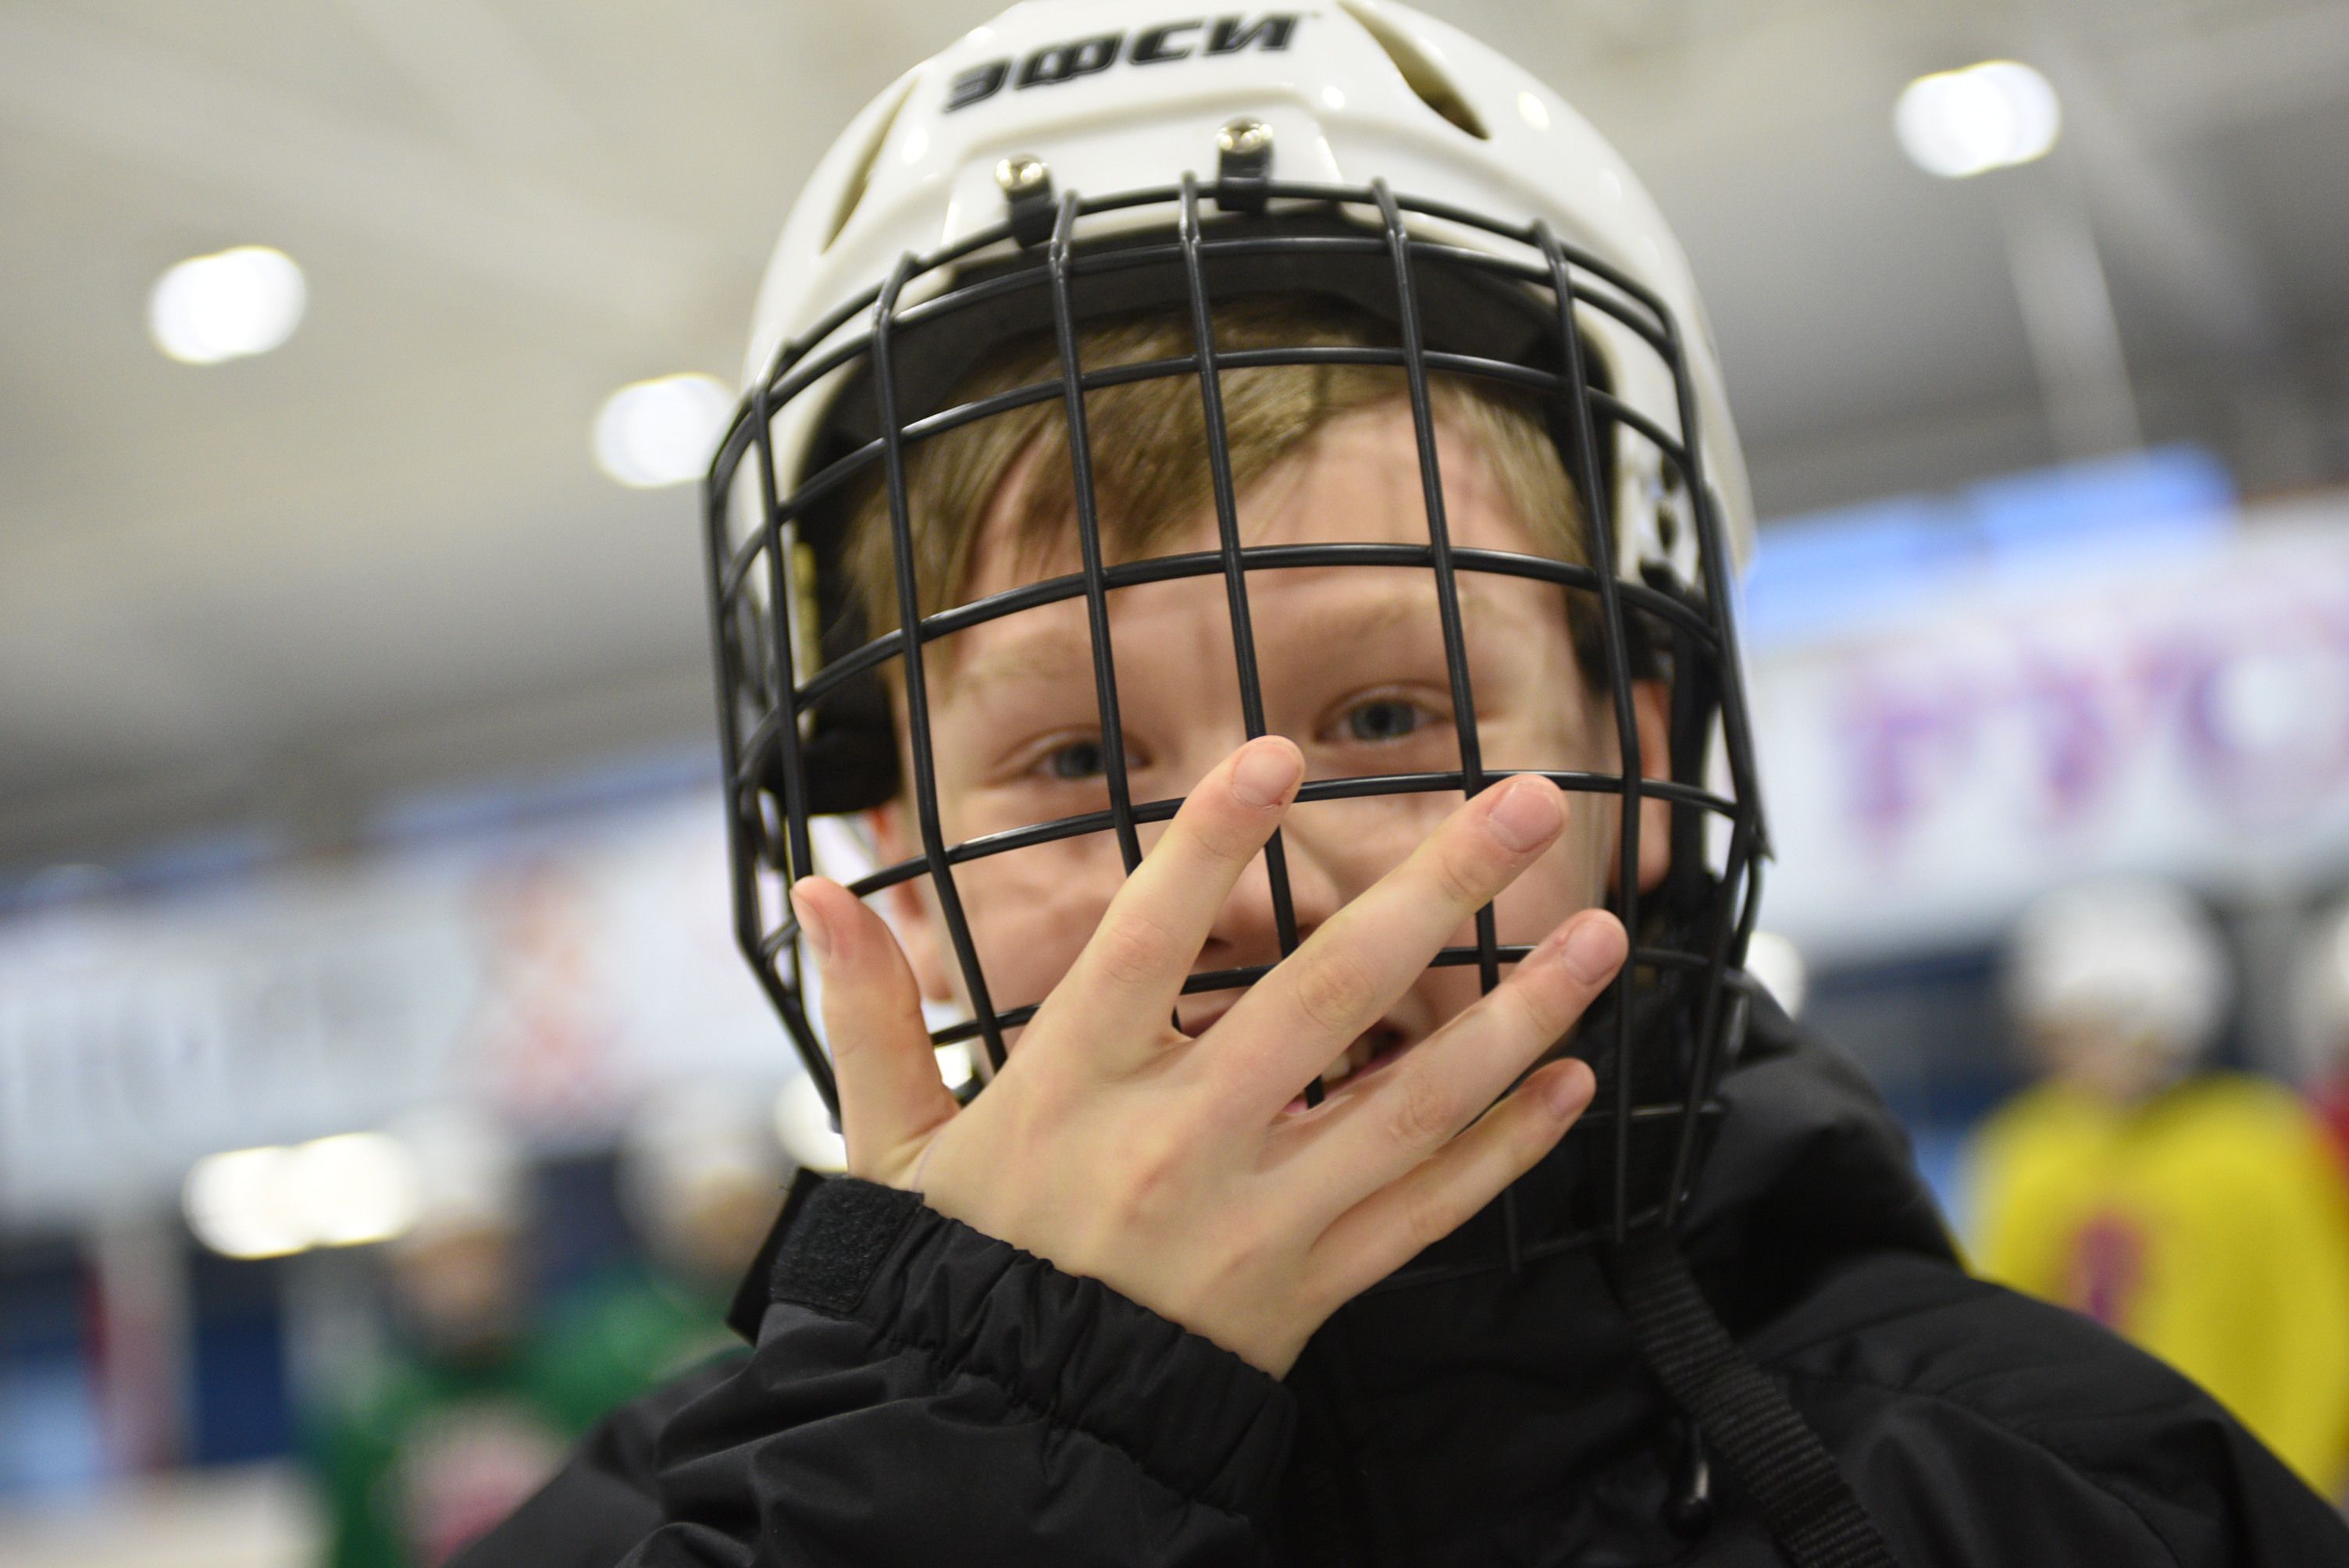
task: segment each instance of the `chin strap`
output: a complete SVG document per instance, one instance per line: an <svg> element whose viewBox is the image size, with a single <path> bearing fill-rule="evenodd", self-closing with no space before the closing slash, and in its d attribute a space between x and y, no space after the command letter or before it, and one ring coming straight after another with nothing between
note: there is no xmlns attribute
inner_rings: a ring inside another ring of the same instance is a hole
<svg viewBox="0 0 2349 1568"><path fill-rule="evenodd" d="M1779 1546L1802 1568L1899 1568L1898 1562L1816 1433L1804 1421L1783 1389L1738 1347L1700 1292L1674 1238L1665 1232L1645 1233L1607 1252L1607 1270L1645 1360L1674 1402L1699 1428L1752 1495Z"/></svg>

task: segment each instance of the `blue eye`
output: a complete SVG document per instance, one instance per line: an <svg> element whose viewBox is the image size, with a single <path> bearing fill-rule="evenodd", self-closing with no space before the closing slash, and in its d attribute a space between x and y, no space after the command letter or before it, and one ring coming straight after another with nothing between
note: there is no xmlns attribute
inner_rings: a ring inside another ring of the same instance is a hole
<svg viewBox="0 0 2349 1568"><path fill-rule="evenodd" d="M1373 743L1395 740L1419 730L1427 716L1417 705L1397 698L1379 698L1358 705L1345 715L1348 738L1360 742Z"/></svg>
<svg viewBox="0 0 2349 1568"><path fill-rule="evenodd" d="M1083 741L1058 747L1043 759L1042 767L1053 778L1066 782L1100 776L1105 770L1105 751L1098 742Z"/></svg>
<svg viewBox="0 0 2349 1568"><path fill-rule="evenodd" d="M1104 777L1106 770L1106 751L1099 737L1064 743L1047 753L1038 763L1039 769L1054 781L1075 782ZM1141 766L1130 750L1126 759L1129 770Z"/></svg>

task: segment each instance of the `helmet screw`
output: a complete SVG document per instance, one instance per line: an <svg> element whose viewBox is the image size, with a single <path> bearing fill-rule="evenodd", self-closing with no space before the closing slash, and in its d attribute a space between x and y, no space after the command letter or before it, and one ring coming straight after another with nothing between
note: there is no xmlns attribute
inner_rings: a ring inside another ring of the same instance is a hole
<svg viewBox="0 0 2349 1568"><path fill-rule="evenodd" d="M1271 128L1262 120L1240 117L1228 122L1218 130L1216 142L1219 152L1229 157L1243 159L1258 159L1269 151L1272 139Z"/></svg>
<svg viewBox="0 0 2349 1568"><path fill-rule="evenodd" d="M1272 157L1272 129L1262 120L1244 117L1232 119L1222 126L1216 136L1218 150L1216 198L1219 207L1228 211L1255 213L1264 211Z"/></svg>
<svg viewBox="0 0 2349 1568"><path fill-rule="evenodd" d="M1036 191L1049 183L1049 170L1041 160L1029 154L1015 154L999 160L995 170L996 181L1005 195L1017 198Z"/></svg>

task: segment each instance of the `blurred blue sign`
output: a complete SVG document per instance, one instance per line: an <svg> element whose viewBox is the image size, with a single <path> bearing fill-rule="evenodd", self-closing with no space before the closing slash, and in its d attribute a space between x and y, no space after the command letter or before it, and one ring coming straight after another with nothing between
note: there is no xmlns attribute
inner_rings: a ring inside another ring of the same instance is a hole
<svg viewBox="0 0 2349 1568"><path fill-rule="evenodd" d="M1742 615L1749 645L1759 647L1879 624L1922 599L1947 595L1955 578L1999 578L2073 572L2095 562L2209 546L2232 528L2238 496L2230 475L2214 454L2192 446L2173 446L2002 477L1951 492L1904 497L1777 521L1763 527L1744 587Z"/></svg>

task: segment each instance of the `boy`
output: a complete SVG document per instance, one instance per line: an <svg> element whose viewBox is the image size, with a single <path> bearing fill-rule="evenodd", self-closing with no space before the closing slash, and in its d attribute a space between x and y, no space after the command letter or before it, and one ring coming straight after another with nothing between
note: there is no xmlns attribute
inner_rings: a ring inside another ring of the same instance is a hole
<svg viewBox="0 0 2349 1568"><path fill-rule="evenodd" d="M2341 1524L2206 1398L2089 1325L1963 1278L1881 1107L1732 974L1761 842L1726 588L1749 509L1685 265L1626 170L1553 93L1441 23L1383 4L1208 17L1121 0L1019 8L905 77L854 122L794 209L762 298L749 401L711 475L711 580L740 939L843 1120L851 1176L797 1187L735 1315L756 1351L620 1412L471 1563L1019 1563L2349 1562ZM885 868L848 887L812 874L812 817L864 811ZM931 1046L978 1037L988 1082L967 1107L940 1085ZM797 954L803 941L822 975L820 1037ZM969 1017L933 1033L923 998Z"/></svg>

